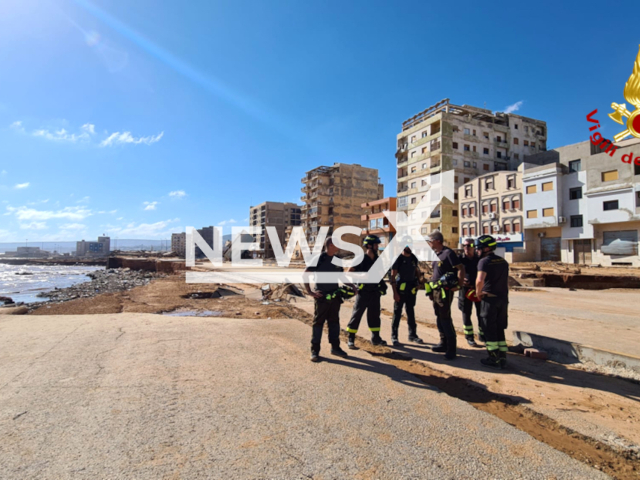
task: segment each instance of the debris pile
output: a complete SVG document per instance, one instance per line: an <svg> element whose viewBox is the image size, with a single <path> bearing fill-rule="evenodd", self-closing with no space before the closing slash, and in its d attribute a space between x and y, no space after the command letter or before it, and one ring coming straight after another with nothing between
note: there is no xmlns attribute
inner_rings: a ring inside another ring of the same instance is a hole
<svg viewBox="0 0 640 480"><path fill-rule="evenodd" d="M89 298L104 293L113 293L132 289L133 288L146 285L152 280L156 278L163 278L167 275L157 273L126 269L109 269L96 271L87 275L91 280L87 282L74 285L70 287L41 293L37 296L42 297L49 298L49 302L44 303L69 301L79 298ZM43 303L39 303L38 306L42 305Z"/></svg>

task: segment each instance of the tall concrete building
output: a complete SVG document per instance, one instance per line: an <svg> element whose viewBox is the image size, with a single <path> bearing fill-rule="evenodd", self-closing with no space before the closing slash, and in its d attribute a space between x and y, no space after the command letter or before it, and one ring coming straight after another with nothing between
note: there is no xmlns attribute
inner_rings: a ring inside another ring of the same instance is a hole
<svg viewBox="0 0 640 480"><path fill-rule="evenodd" d="M255 251L258 257L267 258L273 258L275 257L270 238L267 233L266 227L275 227L281 244L283 249L286 248L285 241L285 230L289 227L297 226L301 225L301 207L293 203L271 202L267 201L255 206L250 206L249 225L255 227L262 227L262 235L253 235L254 242L259 243L259 250Z"/></svg>
<svg viewBox="0 0 640 480"><path fill-rule="evenodd" d="M491 172L505 170L516 170L526 156L546 150L547 127L545 122L509 113L494 113L489 110L466 105L460 106L454 105L445 99L403 122L401 132L397 136L397 211L412 211L425 195L431 213L421 212L426 221L420 232L424 235L436 229L442 231L447 245L456 246L459 240L458 187L478 176Z"/></svg>
<svg viewBox="0 0 640 480"><path fill-rule="evenodd" d="M171 237L171 250L175 253L181 257L184 257L186 253L186 232L181 232L179 233L173 233Z"/></svg>
<svg viewBox="0 0 640 480"><path fill-rule="evenodd" d="M361 204L383 198L383 185L379 183L378 170L361 166L357 164L348 164L336 163L332 166L321 166L307 172L306 176L302 178L303 187L301 189L304 195L300 198L306 203L302 208L302 221L307 239L310 245L315 244L320 227L325 226L329 227L329 234L341 226L356 226L363 227L362 212ZM359 244L360 240L358 236L345 235L342 240L353 243Z"/></svg>

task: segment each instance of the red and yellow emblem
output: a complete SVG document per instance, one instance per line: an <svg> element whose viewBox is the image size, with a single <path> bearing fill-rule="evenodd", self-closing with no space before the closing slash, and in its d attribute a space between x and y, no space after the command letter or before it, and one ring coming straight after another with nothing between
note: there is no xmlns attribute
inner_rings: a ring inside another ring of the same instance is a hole
<svg viewBox="0 0 640 480"><path fill-rule="evenodd" d="M614 136L614 141L618 142L630 135L640 139L640 50L634 64L633 71L626 84L624 90L624 97L629 103L636 107L632 113L628 111L625 104L612 103L611 106L615 111L608 116L618 123L624 125L623 117L626 118L626 130Z"/></svg>

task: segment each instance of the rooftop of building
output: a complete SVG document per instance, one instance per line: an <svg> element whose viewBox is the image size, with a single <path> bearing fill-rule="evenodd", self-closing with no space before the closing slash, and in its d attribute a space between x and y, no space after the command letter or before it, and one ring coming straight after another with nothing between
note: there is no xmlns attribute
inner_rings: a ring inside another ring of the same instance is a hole
<svg viewBox="0 0 640 480"><path fill-rule="evenodd" d="M403 132L415 126L440 113L445 112L452 115L466 116L475 119L497 124L508 125L508 117L514 117L539 125L546 125L546 122L539 120L510 113L496 112L483 108L475 107L468 105L459 106L454 104L451 104L449 98L445 98L403 122L402 127Z"/></svg>
<svg viewBox="0 0 640 480"><path fill-rule="evenodd" d="M396 200L396 197L385 197L385 198L374 200L361 204L361 207L364 208L371 206L381 205L382 204L391 202L392 200Z"/></svg>

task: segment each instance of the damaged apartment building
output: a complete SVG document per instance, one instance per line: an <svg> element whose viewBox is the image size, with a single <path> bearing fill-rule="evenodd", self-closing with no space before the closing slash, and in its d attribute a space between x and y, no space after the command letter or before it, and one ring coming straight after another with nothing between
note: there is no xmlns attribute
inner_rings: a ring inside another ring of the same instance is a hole
<svg viewBox="0 0 640 480"><path fill-rule="evenodd" d="M261 233L253 235L254 242L258 245L258 250L255 251L256 256L260 258L274 258L275 256L270 237L267 232L267 227L275 227L278 238L283 249L286 247L285 243L285 230L290 227L299 226L301 223L301 207L293 203L272 202L268 201L255 206L250 206L249 224L253 227L262 227Z"/></svg>
<svg viewBox="0 0 640 480"><path fill-rule="evenodd" d="M509 113L493 112L489 110L466 105L460 106L452 104L445 99L403 122L401 132L397 136L397 211L411 212L420 229L419 233L426 235L435 230L441 231L448 245L457 247L459 240L459 217L458 188L472 179L489 172L517 169L526 156L546 150L547 129L546 122ZM419 212L414 210L424 197L428 208Z"/></svg>
<svg viewBox="0 0 640 480"><path fill-rule="evenodd" d="M379 183L378 169L363 167L357 164L336 163L332 166L321 166L307 172L302 179L303 204L301 217L305 235L310 245L314 245L320 228L324 226L329 227L329 236L336 229L342 226L350 226L363 227L362 212L361 204L383 198L383 185ZM342 240L356 244L360 244L360 236L344 235Z"/></svg>

